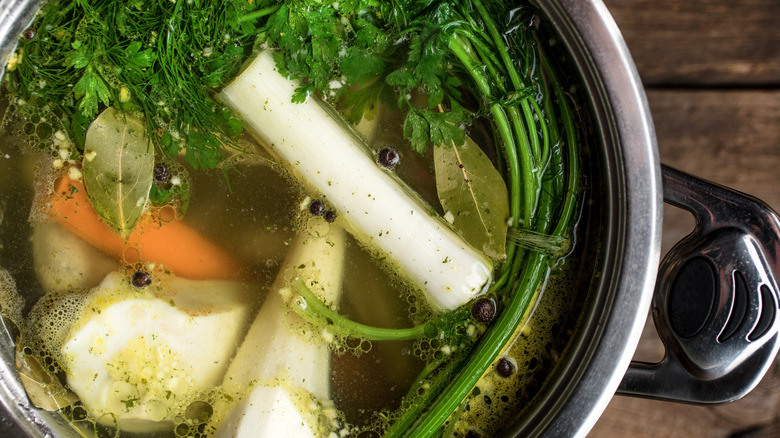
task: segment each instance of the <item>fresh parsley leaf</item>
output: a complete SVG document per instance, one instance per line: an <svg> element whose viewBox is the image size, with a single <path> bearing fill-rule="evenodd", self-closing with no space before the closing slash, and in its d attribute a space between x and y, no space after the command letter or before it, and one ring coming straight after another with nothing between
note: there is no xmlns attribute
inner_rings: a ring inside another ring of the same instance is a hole
<svg viewBox="0 0 780 438"><path fill-rule="evenodd" d="M365 84L356 84L349 92L344 94L341 103L344 108L345 117L349 123L357 124L362 118L373 119L377 106L377 102L381 100L391 102L395 99L390 89L380 78L375 78Z"/></svg>
<svg viewBox="0 0 780 438"><path fill-rule="evenodd" d="M98 104L101 103L105 106L109 106L111 101L111 96L108 87L100 75L91 68L88 68L80 79L73 87L73 92L78 102L78 108L85 117L92 118L98 114Z"/></svg>
<svg viewBox="0 0 780 438"><path fill-rule="evenodd" d="M413 148L421 154L425 152L429 145L439 146L462 145L465 140L465 133L460 124L469 117L463 108L456 104L451 111L441 112L419 109L411 109L406 118L403 130L405 137L410 140Z"/></svg>
<svg viewBox="0 0 780 438"><path fill-rule="evenodd" d="M428 111L413 109L408 112L403 128L404 137L410 140L413 149L422 154L427 150L428 145L430 142L430 125L425 115Z"/></svg>
<svg viewBox="0 0 780 438"><path fill-rule="evenodd" d="M348 83L365 82L379 77L383 77L387 69L386 61L378 54L373 50L356 47L350 47L344 54L340 62L341 70Z"/></svg>

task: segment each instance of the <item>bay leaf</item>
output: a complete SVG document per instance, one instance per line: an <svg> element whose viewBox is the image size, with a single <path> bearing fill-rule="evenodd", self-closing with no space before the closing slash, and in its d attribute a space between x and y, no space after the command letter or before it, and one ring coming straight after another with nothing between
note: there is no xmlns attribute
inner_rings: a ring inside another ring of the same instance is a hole
<svg viewBox="0 0 780 438"><path fill-rule="evenodd" d="M509 208L507 188L500 174L486 155L472 139L466 137L463 145L457 146L453 144L434 147L434 164L438 196L445 212L451 212L453 226L464 239L475 248L494 258L504 258Z"/></svg>
<svg viewBox="0 0 780 438"><path fill-rule="evenodd" d="M79 400L78 396L64 387L57 378L44 369L40 362L35 356L23 353L17 349L15 360L15 364L19 374L20 380L32 404L37 407L49 411L57 411L73 404Z"/></svg>
<svg viewBox="0 0 780 438"><path fill-rule="evenodd" d="M146 133L145 122L129 114L122 114L113 107L109 107L100 114L87 130L82 168L86 188L89 199L95 211L104 220L126 240L131 234L145 207L153 180L154 149Z"/></svg>

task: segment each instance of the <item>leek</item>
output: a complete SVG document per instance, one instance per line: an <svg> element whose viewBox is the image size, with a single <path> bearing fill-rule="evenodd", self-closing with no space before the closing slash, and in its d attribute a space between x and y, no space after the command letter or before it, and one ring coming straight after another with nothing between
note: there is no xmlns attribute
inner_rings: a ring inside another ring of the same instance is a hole
<svg viewBox="0 0 780 438"><path fill-rule="evenodd" d="M283 77L277 70L272 51L264 49L235 80L222 90L218 98L237 113L244 122L246 128L274 155L282 159L294 174L334 206L345 227L364 245L377 251L377 257L385 257L396 270L423 290L434 309L452 310L468 302L485 287L491 278L492 262L467 244L393 175L377 165L360 138L342 123L337 115L315 96L309 96L305 102L298 104L291 103L299 82Z"/></svg>

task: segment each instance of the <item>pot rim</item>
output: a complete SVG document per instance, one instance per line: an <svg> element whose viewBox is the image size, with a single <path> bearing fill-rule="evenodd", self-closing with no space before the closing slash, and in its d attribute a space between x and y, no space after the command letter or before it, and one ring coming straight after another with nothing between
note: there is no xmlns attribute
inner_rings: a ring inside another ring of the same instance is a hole
<svg viewBox="0 0 780 438"><path fill-rule="evenodd" d="M585 312L583 324L564 372L557 376L554 390L548 391L545 399L535 405L531 423L523 424L508 432L514 435L553 437L586 435L606 408L626 372L638 343L651 305L660 257L663 198L661 169L656 137L648 102L637 70L621 33L602 0L555 0L537 2L567 49L583 81L595 122L595 131L601 140L599 153L605 158L605 178L607 182L606 235L603 264L600 270L603 275L595 298Z"/></svg>

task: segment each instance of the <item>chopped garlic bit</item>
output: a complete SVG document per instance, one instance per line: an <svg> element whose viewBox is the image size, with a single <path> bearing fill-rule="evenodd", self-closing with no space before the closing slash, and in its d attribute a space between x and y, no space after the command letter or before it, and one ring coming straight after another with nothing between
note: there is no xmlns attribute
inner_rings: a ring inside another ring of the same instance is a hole
<svg viewBox="0 0 780 438"><path fill-rule="evenodd" d="M97 154L97 152L93 150L94 151L87 152L84 156L85 160L90 162L94 160Z"/></svg>
<svg viewBox="0 0 780 438"><path fill-rule="evenodd" d="M290 296L291 296L292 292L290 288L288 287L281 287L283 288L279 288L278 292L285 301L287 301Z"/></svg>
<svg viewBox="0 0 780 438"><path fill-rule="evenodd" d="M75 144L68 138L67 134L60 130L57 130L53 135L53 142L54 146L60 150L60 154L64 149L69 155L69 151Z"/></svg>
<svg viewBox="0 0 780 438"><path fill-rule="evenodd" d="M129 101L130 99L130 91L128 87L124 86L123 85L120 89L118 98L120 102L124 103Z"/></svg>
<svg viewBox="0 0 780 438"><path fill-rule="evenodd" d="M454 216L452 212L451 211L447 211L444 215L444 218L448 223L453 224L454 222Z"/></svg>
<svg viewBox="0 0 780 438"><path fill-rule="evenodd" d="M300 204L299 206L299 210L301 211L308 210L312 200L310 196L306 196Z"/></svg>
<svg viewBox="0 0 780 438"><path fill-rule="evenodd" d="M7 65L7 71L14 71L19 63L21 63L21 62L23 58L23 54L21 50L18 52L16 52L12 54L9 58Z"/></svg>
<svg viewBox="0 0 780 438"><path fill-rule="evenodd" d="M82 178L82 174L81 170L74 166L70 166L68 169L68 175L70 179L74 181L78 181Z"/></svg>
<svg viewBox="0 0 780 438"><path fill-rule="evenodd" d="M189 389L189 383L183 378L179 376L172 376L168 383L168 390L177 395L186 394Z"/></svg>

